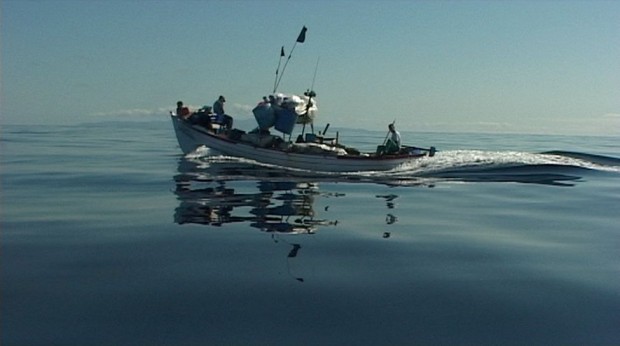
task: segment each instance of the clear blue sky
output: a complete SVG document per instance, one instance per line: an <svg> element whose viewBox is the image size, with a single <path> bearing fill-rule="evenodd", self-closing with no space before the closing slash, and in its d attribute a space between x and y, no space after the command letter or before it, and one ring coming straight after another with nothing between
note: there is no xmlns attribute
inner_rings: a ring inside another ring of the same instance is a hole
<svg viewBox="0 0 620 346"><path fill-rule="evenodd" d="M342 1L263 1L113 0L45 1L1 0L1 124L54 124L124 118L163 120L179 99L194 107L212 103L220 93L227 97L227 111L239 118L251 118L251 108L272 89L281 45L288 55L302 26L308 26L306 42L297 45L278 91L299 94L310 87L318 58L319 66L315 84L320 111L317 123L369 129L380 128L395 119L399 128L411 131L465 131L569 134L620 135L620 1Z"/></svg>

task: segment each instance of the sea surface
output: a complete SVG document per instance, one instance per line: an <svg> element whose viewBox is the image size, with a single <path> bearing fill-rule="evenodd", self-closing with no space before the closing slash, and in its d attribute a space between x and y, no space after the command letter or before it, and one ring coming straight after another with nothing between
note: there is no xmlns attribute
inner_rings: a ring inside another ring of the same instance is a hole
<svg viewBox="0 0 620 346"><path fill-rule="evenodd" d="M3 126L0 133L1 211L0 343L6 345L620 345L620 137L421 133L401 130L405 144L438 148L437 154L393 171L339 174L293 171L215 155L205 149L183 157L168 118L145 121L105 121L64 126ZM386 132L333 128L343 143L371 151L384 140Z"/></svg>

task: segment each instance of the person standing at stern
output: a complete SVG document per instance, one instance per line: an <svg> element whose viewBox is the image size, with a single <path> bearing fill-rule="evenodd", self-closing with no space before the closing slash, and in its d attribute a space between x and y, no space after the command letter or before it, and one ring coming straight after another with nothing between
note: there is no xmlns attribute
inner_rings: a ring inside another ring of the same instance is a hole
<svg viewBox="0 0 620 346"><path fill-rule="evenodd" d="M389 137L385 145L385 152L388 154L396 153L400 151L401 147L401 137L400 133L396 130L394 124L392 123L388 125L389 133L390 131Z"/></svg>

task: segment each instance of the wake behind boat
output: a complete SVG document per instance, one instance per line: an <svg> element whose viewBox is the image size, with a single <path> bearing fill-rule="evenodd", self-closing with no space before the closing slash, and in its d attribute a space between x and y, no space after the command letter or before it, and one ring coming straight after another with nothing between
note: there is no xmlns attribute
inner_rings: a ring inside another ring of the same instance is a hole
<svg viewBox="0 0 620 346"><path fill-rule="evenodd" d="M265 98L252 110L259 127L249 132L234 128L226 124L217 124L209 109L204 112L194 115L170 113L177 139L183 153L188 154L203 146L216 151L224 155L254 160L258 162L288 168L326 172L387 171L420 158L435 156L435 147L427 149L409 146L391 145L388 139L373 152L363 152L339 143L339 134L334 138L325 137L329 124L318 135L314 131L314 121L317 111L314 91L308 90L301 96L276 93L278 82L279 65L273 94ZM304 42L306 30L304 26L295 44ZM297 125L301 125L301 130L293 142L293 132ZM270 132L274 129L282 134L275 135ZM280 75L280 81L286 67L286 63ZM306 125L310 125L310 132L306 133ZM285 55L282 48L281 58Z"/></svg>

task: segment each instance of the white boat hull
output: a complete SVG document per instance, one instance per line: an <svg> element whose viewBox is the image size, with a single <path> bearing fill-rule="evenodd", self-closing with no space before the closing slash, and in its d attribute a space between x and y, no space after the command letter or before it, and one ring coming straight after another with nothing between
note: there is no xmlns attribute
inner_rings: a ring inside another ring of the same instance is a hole
<svg viewBox="0 0 620 346"><path fill-rule="evenodd" d="M401 165L427 155L427 153L377 156L371 155L346 155L324 154L314 154L290 152L272 148L262 148L249 143L231 140L224 135L211 132L200 126L192 124L175 116L171 115L173 125L181 150L186 154L193 152L200 146L204 146L214 150L224 155L254 160L258 162L289 168L326 172L384 171L393 169Z"/></svg>

